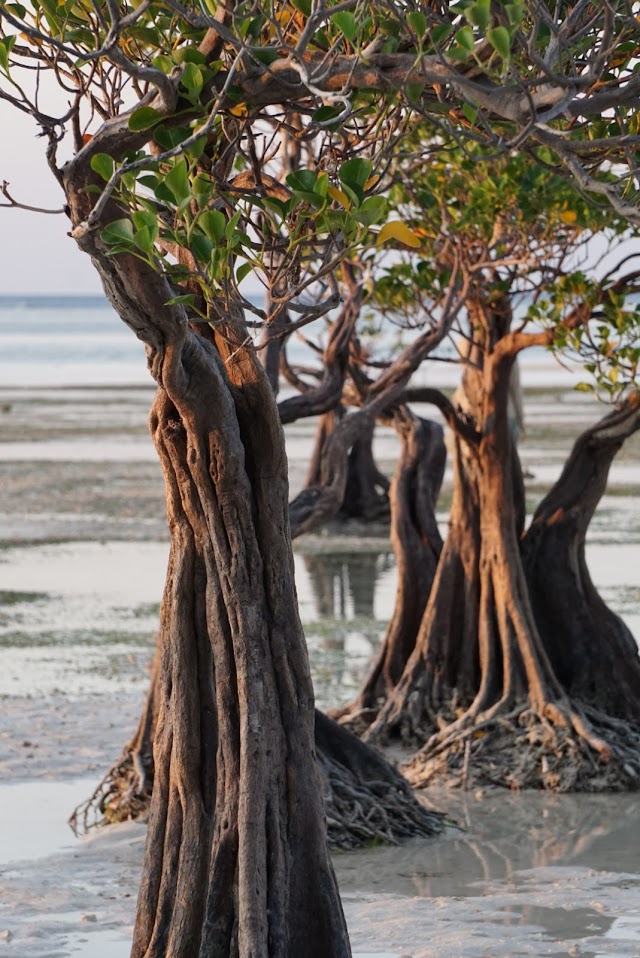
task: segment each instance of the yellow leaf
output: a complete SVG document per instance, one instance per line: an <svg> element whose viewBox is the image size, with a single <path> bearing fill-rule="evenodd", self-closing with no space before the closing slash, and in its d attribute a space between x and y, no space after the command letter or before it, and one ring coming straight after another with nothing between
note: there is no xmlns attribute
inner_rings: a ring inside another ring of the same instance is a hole
<svg viewBox="0 0 640 958"><path fill-rule="evenodd" d="M373 175L365 182L364 187L365 192L371 188L376 185L380 178L378 175Z"/></svg>
<svg viewBox="0 0 640 958"><path fill-rule="evenodd" d="M347 212L351 207L351 203L347 195L342 191L333 185L329 185L327 189L328 194L343 207Z"/></svg>
<svg viewBox="0 0 640 958"><path fill-rule="evenodd" d="M418 248L422 245L419 237L401 221L393 221L384 225L377 236L376 245L380 245L391 240L393 240L411 248Z"/></svg>
<svg viewBox="0 0 640 958"><path fill-rule="evenodd" d="M560 214L561 221L569 225L571 225L575 223L577 219L577 215L575 211L567 210Z"/></svg>

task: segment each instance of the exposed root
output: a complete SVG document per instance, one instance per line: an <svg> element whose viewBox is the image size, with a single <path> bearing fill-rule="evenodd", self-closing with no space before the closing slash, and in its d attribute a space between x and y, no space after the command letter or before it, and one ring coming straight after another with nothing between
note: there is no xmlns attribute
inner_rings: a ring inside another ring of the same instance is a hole
<svg viewBox="0 0 640 958"><path fill-rule="evenodd" d="M316 740L318 760L325 779L325 805L330 846L337 848L352 848L379 843L396 844L403 839L416 836L431 836L442 828L443 818L441 814L428 809L418 801L406 780L377 752L321 713L316 712Z"/></svg>
<svg viewBox="0 0 640 958"><path fill-rule="evenodd" d="M316 713L316 736L317 756L324 782L324 795L329 844L334 848L350 849L380 843L396 844L409 837L428 837L438 832L443 827L443 815L425 807L415 796L407 781L379 754L320 713ZM119 760L88 799L75 809L69 823L77 835L93 828L128 820L147 820L153 776L149 755L127 746Z"/></svg>
<svg viewBox="0 0 640 958"><path fill-rule="evenodd" d="M629 791L640 790L640 727L609 717L588 707L554 705L540 713L523 704L507 713L492 709L473 718L464 716L451 727L434 735L401 771L414 787L424 787L438 783L454 787L471 788L493 785L514 789L542 789L559 792L577 791L584 792Z"/></svg>
<svg viewBox="0 0 640 958"><path fill-rule="evenodd" d="M150 804L153 775L148 763L140 752L127 745L119 759L104 777L92 794L85 801L75 808L69 820L69 824L76 835L81 835L96 827L131 820L146 820Z"/></svg>

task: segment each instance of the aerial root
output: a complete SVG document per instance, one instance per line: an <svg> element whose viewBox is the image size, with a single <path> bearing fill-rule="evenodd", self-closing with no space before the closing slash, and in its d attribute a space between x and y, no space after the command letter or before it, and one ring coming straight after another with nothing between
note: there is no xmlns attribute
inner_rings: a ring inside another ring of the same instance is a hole
<svg viewBox="0 0 640 958"><path fill-rule="evenodd" d="M150 777L146 769L141 751L127 746L119 759L107 773L89 798L75 808L69 820L70 825L76 835L83 834L98 826L133 820L145 820L148 813L151 795Z"/></svg>
<svg viewBox="0 0 640 958"><path fill-rule="evenodd" d="M319 758L325 782L325 809L330 847L348 849L383 843L396 844L410 837L429 837L443 828L443 816L418 801L409 785L397 774L393 782L374 779L361 780L345 766L319 752ZM148 814L151 795L149 786L150 776L145 767L143 753L127 748L90 797L74 811L69 821L76 835L85 833L92 828L129 820L145 820Z"/></svg>
<svg viewBox="0 0 640 958"><path fill-rule="evenodd" d="M513 789L534 788L561 792L572 791L597 792L640 789L640 727L615 719L574 703L551 703L539 711L522 704L507 711L494 709L477 714L467 713L429 739L426 744L402 770L413 787L425 787L436 783L465 788L497 785Z"/></svg>
<svg viewBox="0 0 640 958"><path fill-rule="evenodd" d="M411 837L429 837L443 828L443 816L419 802L407 782L391 768L384 779L375 777L376 771L373 765L369 771L370 777L361 769L356 776L347 765L323 751L319 751L318 756L321 772L325 780L324 797L330 847L346 849L385 843L394 844Z"/></svg>

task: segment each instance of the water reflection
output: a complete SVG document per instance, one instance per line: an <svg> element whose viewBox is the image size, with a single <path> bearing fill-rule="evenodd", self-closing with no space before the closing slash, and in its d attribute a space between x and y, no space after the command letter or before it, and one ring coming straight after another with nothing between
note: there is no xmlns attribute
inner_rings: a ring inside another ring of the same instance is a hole
<svg viewBox="0 0 640 958"><path fill-rule="evenodd" d="M640 892L640 806L635 795L552 795L545 793L506 794L499 792L479 798L449 791L427 791L429 803L445 808L464 827L464 831L451 830L436 840L411 842L401 848L371 849L358 855L344 854L337 861L341 887L346 890L352 887L371 892L380 891L391 882L397 894L432 898L444 896L484 896L504 888L520 889L559 877L556 870L568 867L626 874L626 883Z"/></svg>
<svg viewBox="0 0 640 958"><path fill-rule="evenodd" d="M375 619L375 601L380 579L395 566L393 556L390 552L343 552L345 553L305 554L301 557L308 577L318 618L344 619L362 618Z"/></svg>
<svg viewBox="0 0 640 958"><path fill-rule="evenodd" d="M328 553L308 553L296 555L296 578L301 613L308 645L317 700L320 707L330 707L348 701L360 687L369 663L378 647L392 613L395 593L395 567L393 557L388 551L363 550Z"/></svg>

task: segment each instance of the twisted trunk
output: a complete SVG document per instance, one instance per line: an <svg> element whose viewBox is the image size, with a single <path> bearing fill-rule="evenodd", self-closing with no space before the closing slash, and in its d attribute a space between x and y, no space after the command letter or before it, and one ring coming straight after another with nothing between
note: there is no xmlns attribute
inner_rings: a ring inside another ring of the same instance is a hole
<svg viewBox="0 0 640 958"><path fill-rule="evenodd" d="M161 613L154 746L154 783L132 950L132 958L195 958L256 958L305 954L319 958L346 958L351 952L327 844L321 779L315 757L313 693L305 644L297 609L288 518L288 482L284 439L272 391L239 320L210 334L210 342L189 327L183 305L167 305L175 294L165 279L132 255L112 255L87 223L87 184L92 178L89 147L66 166L64 183L78 245L92 257L114 309L146 345L150 369L159 386L149 422L165 476L171 547ZM119 137L127 118L114 123L113 137ZM122 212L114 205L104 215L116 219Z"/></svg>
<svg viewBox="0 0 640 958"><path fill-rule="evenodd" d="M413 649L434 579L442 547L442 543L435 516L435 507L444 472L446 457L443 429L438 424L417 418L406 407L400 406L390 418L401 440L401 450L390 491L391 513L391 535L397 567L397 586L394 612L379 653L356 700L349 706L336 712L340 719L361 728L369 724L375 716L380 705L390 695L400 679Z"/></svg>
<svg viewBox="0 0 640 958"><path fill-rule="evenodd" d="M639 730L592 708L585 709L568 694L574 690L557 675L548 641L541 636L532 605L519 542L522 531L522 487L516 452L508 421L509 378L516 351L506 340L500 348L486 347L481 368L465 372L454 458L454 491L450 529L413 653L397 686L366 734L367 740L392 735L422 747L404 771L415 785L425 785L440 777L452 784L466 785L469 780L521 787L594 790L637 787L640 783ZM466 434L469 420L476 423L476 440Z"/></svg>
<svg viewBox="0 0 640 958"><path fill-rule="evenodd" d="M261 418L262 456L258 459L255 441L247 439L230 384L222 377L223 363L213 348L189 335L179 356L167 355L150 423L165 477L171 538L171 552L161 616L158 719L154 740L154 784L132 955L286 955L311 943L315 955L350 953L336 887L326 847L317 774L314 768L313 696L303 639L297 613L287 529L285 457L273 402L266 404ZM244 386L261 392L264 403L270 394L257 377Z"/></svg>
<svg viewBox="0 0 640 958"><path fill-rule="evenodd" d="M387 518L389 513L389 481L378 469L374 461L372 447L375 424L364 421L360 433L349 450L343 449L344 477L343 499L335 514L338 519L354 518L369 521ZM306 489L312 491L321 485L325 457L330 451L330 437L345 415L343 408L339 406L333 410L324 414L319 420L306 482Z"/></svg>
<svg viewBox="0 0 640 958"><path fill-rule="evenodd" d="M640 723L640 661L637 644L623 621L607 607L593 584L586 564L585 539L590 521L605 490L611 463L627 438L640 428L640 394L636 392L578 438L559 479L538 507L522 543L523 562L536 622L556 674L563 685L572 696L615 717Z"/></svg>

